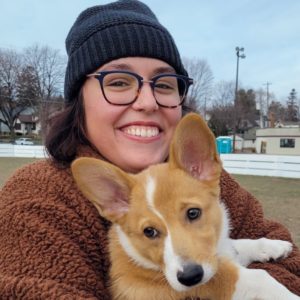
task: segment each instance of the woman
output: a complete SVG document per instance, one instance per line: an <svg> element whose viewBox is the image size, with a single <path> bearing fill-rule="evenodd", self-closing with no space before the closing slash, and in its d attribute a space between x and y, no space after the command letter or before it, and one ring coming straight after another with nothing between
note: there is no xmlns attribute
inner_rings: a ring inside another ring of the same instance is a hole
<svg viewBox="0 0 300 300"><path fill-rule="evenodd" d="M46 139L46 145L50 158L22 168L8 181L1 192L0 213L0 299L110 299L107 288L109 264L107 249L107 232L110 223L101 218L94 207L77 189L70 172L70 164L76 157L90 156L108 160L128 172L137 172L152 164L166 161L169 144L175 127L183 113L182 104L188 88L192 81L187 75L174 42L168 31L159 23L150 9L140 1L125 0L93 7L82 12L73 25L66 40L68 59L65 81L66 108L53 121ZM263 219L261 207L253 197L245 191L224 171L221 182L222 198L228 208L232 221L232 238L254 238L265 237L290 240L290 233L279 224ZM254 268L264 268L292 291L300 295L300 253L296 247L288 258L277 262L250 265Z"/></svg>

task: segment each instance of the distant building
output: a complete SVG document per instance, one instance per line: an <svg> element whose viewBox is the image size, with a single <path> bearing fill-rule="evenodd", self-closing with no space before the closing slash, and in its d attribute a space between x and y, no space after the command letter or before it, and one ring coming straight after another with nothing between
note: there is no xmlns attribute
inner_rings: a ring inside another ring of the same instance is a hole
<svg viewBox="0 0 300 300"><path fill-rule="evenodd" d="M300 126L296 127L283 127L273 128L257 129L256 134L256 152L259 153L273 154L280 155L280 154L285 155L300 155Z"/></svg>
<svg viewBox="0 0 300 300"><path fill-rule="evenodd" d="M41 125L38 117L32 114L30 115L21 115L16 119L15 126L15 133L21 135L37 135L40 133L41 129Z"/></svg>

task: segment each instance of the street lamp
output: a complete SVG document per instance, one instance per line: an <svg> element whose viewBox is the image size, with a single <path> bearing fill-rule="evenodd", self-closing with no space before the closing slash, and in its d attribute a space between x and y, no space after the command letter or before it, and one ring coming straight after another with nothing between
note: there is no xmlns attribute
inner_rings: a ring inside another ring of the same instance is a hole
<svg viewBox="0 0 300 300"><path fill-rule="evenodd" d="M244 52L244 48L242 46L241 48L237 47L234 49L236 50L237 60L236 77L235 94L235 101L237 101L238 85L239 66L239 58L243 59L247 57L246 56L243 52Z"/></svg>
<svg viewBox="0 0 300 300"><path fill-rule="evenodd" d="M236 76L235 92L234 105L234 117L233 136L233 152L235 152L235 145L237 126L237 108L238 90L238 84L239 66L239 61L240 57L242 59L246 58L246 56L244 53L244 48L242 47L235 47L237 59Z"/></svg>

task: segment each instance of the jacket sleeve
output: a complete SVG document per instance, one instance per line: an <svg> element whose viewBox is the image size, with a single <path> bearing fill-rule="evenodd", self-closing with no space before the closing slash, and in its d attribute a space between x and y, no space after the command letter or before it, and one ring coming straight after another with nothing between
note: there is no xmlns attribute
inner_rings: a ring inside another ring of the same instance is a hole
<svg viewBox="0 0 300 300"><path fill-rule="evenodd" d="M6 184L0 193L0 299L20 299L24 300L47 299L110 299L106 285L108 264L107 247L107 232L109 224L100 217L92 205L77 190L70 175L67 171L48 168L44 162L37 165L28 166L18 171Z"/></svg>
<svg viewBox="0 0 300 300"><path fill-rule="evenodd" d="M232 231L231 232L231 238L236 239L241 239L245 238L252 239L257 239L263 237L271 239L275 239L286 240L292 242L291 236L288 230L282 225L277 222L268 220L264 218L262 207L256 199L244 189L224 170L221 177L221 198L227 207L230 215ZM300 296L300 251L294 243L293 252L285 259L280 259L274 262L260 263L252 263L248 268L255 268L264 269L269 272L272 276L284 285L294 293Z"/></svg>

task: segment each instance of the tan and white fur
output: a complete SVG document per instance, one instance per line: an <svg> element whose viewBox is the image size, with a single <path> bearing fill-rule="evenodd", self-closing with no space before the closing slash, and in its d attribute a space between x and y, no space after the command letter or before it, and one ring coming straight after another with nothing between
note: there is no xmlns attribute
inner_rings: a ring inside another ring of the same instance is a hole
<svg viewBox="0 0 300 300"><path fill-rule="evenodd" d="M190 114L182 119L177 127L171 144L168 162L152 166L138 174L128 174L112 164L92 158L79 158L72 165L73 175L81 191L96 207L101 215L112 222L109 247L111 263L110 276L111 291L113 299L132 300L171 300L197 296L202 299L221 300L233 299L238 300L256 299L275 300L295 300L300 298L292 293L263 270L246 269L246 265L253 261L264 261L286 257L293 247L289 242L262 238L257 240L233 240L229 238L230 222L225 206L220 201L219 181L222 167L216 149L214 137L204 121L197 114Z"/></svg>

